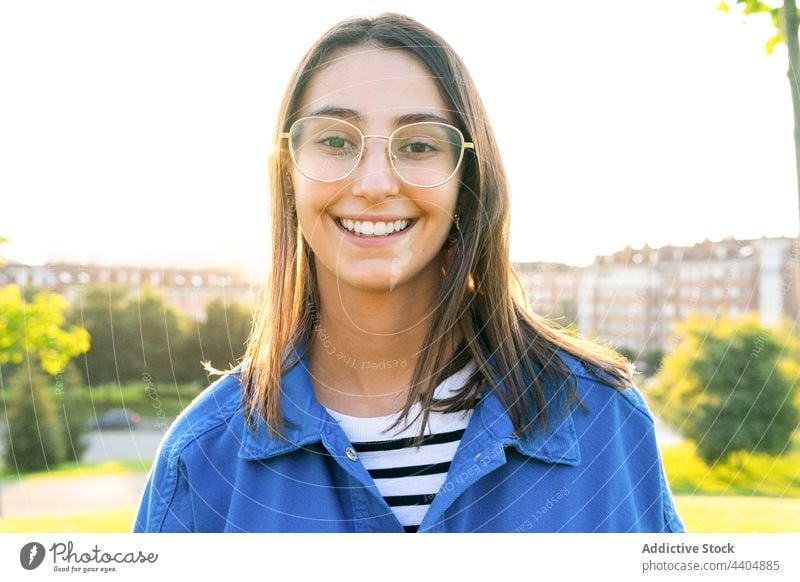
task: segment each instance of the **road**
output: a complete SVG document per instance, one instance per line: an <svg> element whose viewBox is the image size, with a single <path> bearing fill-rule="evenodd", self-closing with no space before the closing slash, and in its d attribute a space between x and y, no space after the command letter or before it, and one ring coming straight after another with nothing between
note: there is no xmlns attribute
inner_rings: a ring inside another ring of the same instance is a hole
<svg viewBox="0 0 800 582"><path fill-rule="evenodd" d="M66 476L54 478L30 478L17 481L10 479L0 483L0 517L18 517L42 515L56 515L119 509L132 509L138 505L148 473L134 473ZM155 420L145 419L136 430L115 430L93 431L87 435L89 445L82 461L88 463L100 463L108 461L153 461L161 440L166 430L165 426L158 427ZM0 442L1 449L5 442Z"/></svg>
<svg viewBox="0 0 800 582"><path fill-rule="evenodd" d="M89 446L83 458L85 463L98 463L108 461L152 461L155 457L159 444L165 433L170 421L164 426L158 427L156 419L142 419L140 426L134 430L114 430L92 431L88 437Z"/></svg>

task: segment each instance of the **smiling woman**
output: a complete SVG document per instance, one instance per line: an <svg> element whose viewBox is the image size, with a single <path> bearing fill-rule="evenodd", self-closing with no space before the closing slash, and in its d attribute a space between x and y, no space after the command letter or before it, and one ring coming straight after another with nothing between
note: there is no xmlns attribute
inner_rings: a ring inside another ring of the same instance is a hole
<svg viewBox="0 0 800 582"><path fill-rule="evenodd" d="M272 266L243 362L206 390L178 419L165 438L143 496L135 531L329 531L333 532L582 531L682 531L662 469L650 413L632 381L630 363L610 349L573 336L529 309L508 258L509 198L505 174L488 118L465 65L439 35L405 16L390 14L344 21L327 32L307 53L290 83L280 113L275 153L272 159Z"/></svg>

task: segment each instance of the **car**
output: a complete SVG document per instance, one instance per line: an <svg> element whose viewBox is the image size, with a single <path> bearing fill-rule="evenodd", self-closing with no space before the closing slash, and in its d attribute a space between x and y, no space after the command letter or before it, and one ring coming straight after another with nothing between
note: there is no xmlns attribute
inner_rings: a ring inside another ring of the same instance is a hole
<svg viewBox="0 0 800 582"><path fill-rule="evenodd" d="M141 420L141 414L126 408L115 408L107 411L90 420L90 428L99 430L104 429L135 429L139 424Z"/></svg>

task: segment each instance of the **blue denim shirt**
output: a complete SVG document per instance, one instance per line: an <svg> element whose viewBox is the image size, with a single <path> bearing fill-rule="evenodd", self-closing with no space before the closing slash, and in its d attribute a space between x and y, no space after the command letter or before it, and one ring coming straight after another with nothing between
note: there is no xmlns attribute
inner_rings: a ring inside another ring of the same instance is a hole
<svg viewBox="0 0 800 582"><path fill-rule="evenodd" d="M263 420L254 432L245 425L239 373L223 377L204 391L177 419L164 438L141 500L133 531L146 532L403 532L402 527L352 448L347 436L316 399L305 359L283 376L283 411L290 424L284 441L269 434ZM637 388L621 391L595 379L573 356L563 358L577 382L578 393L588 412L576 406L570 413L553 419L549 431L522 438L516 437L511 420L494 391L486 391L471 418L444 483L422 521L418 532L681 532L685 529L675 510L656 443L652 417Z"/></svg>

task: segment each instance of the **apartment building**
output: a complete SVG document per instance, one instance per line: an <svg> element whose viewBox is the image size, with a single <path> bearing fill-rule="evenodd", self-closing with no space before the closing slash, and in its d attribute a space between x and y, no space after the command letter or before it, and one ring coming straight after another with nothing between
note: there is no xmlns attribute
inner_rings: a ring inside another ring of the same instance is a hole
<svg viewBox="0 0 800 582"><path fill-rule="evenodd" d="M690 313L737 316L747 312L757 312L764 323L771 324L783 317L794 319L799 316L798 297L800 286L797 240L786 238L764 238L751 240L726 239L715 242L707 240L688 247L667 246L660 248L626 248L607 256L598 256L592 265L582 268L546 263L531 263L515 265L534 309L544 315L566 313L571 305L576 306L574 321L581 333L641 353L656 349L667 351L674 322L686 319Z"/></svg>
<svg viewBox="0 0 800 582"><path fill-rule="evenodd" d="M134 294L139 288L147 286L163 292L168 302L193 318L201 320L205 317L205 308L208 303L220 296L227 301L239 302L252 305L256 298L257 289L238 272L208 269L150 268L123 266L104 266L67 263L53 263L39 266L16 263L9 263L0 267L0 285L13 284L40 287L63 295L73 304L77 301L82 290L89 285L128 285Z"/></svg>

